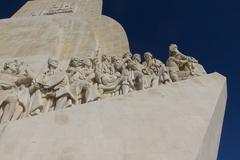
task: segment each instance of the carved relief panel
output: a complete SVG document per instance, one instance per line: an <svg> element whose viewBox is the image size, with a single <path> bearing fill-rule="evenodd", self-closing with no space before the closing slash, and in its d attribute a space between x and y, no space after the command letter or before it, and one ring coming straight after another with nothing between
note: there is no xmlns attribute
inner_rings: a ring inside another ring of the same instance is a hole
<svg viewBox="0 0 240 160"><path fill-rule="evenodd" d="M46 10L33 12L31 15L34 16L51 15L66 13L75 13L77 9L77 5L76 5L73 3L61 2L63 3L58 3L53 5L48 9Z"/></svg>

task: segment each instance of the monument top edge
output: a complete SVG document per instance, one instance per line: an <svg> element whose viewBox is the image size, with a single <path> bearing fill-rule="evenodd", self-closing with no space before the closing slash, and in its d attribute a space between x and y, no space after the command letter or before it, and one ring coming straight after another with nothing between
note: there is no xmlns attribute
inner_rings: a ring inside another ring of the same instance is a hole
<svg viewBox="0 0 240 160"><path fill-rule="evenodd" d="M12 18L18 17L33 16L43 16L43 15L47 16L59 14L63 15L66 14L76 14L81 15L83 14L89 17L93 16L94 15L101 15L102 11L102 7L103 1L101 0L90 0L92 1L86 0L28 0L26 4L15 13Z"/></svg>

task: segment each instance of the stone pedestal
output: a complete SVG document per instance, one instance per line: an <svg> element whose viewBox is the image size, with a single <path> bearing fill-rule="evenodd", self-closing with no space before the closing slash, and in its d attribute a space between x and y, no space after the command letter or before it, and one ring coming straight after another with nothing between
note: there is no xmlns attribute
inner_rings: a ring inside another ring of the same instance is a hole
<svg viewBox="0 0 240 160"><path fill-rule="evenodd" d="M120 96L91 103L85 105L81 105L68 109L57 112L53 112L0 125L0 150L1 160L97 160L216 160L227 96L226 79L217 73L211 74L172 84L160 86L156 88L137 92L133 92L126 96Z"/></svg>

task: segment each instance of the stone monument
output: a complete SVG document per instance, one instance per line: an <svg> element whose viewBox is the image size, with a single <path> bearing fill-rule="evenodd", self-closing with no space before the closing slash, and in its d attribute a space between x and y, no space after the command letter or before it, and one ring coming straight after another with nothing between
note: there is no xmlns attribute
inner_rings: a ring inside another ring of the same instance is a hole
<svg viewBox="0 0 240 160"><path fill-rule="evenodd" d="M14 16L9 19L0 20L0 149L1 160L100 160L216 160L220 138L227 97L226 78L217 73L207 74L203 66L194 58L181 52L176 44L170 44L169 49L169 57L166 63L156 58L149 52L143 53L143 60L140 53L132 54L129 48L127 36L121 25L110 17L102 15L102 0L30 0Z"/></svg>

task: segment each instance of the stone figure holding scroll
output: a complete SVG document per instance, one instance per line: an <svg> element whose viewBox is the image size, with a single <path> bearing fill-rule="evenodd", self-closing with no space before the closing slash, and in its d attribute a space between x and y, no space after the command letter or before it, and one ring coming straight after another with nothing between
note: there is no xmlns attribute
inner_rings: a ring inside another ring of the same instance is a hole
<svg viewBox="0 0 240 160"><path fill-rule="evenodd" d="M42 75L41 80L37 83L41 86L40 90L43 94L42 98L49 103L47 103L49 108L53 107L52 110L59 110L64 108L71 107L76 101L74 97L70 91L70 86L68 77L65 71L61 70L58 61L54 59L50 58L48 61L48 71L47 71Z"/></svg>

